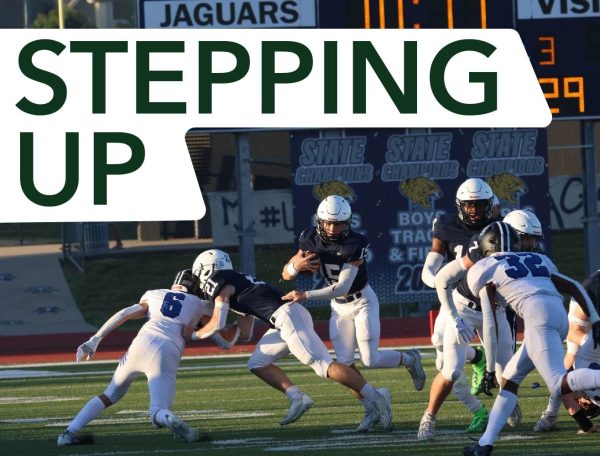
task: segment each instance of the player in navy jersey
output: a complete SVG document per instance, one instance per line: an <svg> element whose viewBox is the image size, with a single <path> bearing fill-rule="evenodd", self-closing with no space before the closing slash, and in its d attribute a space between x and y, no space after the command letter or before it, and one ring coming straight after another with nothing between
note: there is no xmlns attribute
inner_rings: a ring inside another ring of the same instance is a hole
<svg viewBox="0 0 600 456"><path fill-rule="evenodd" d="M371 403L376 412L376 420L381 420L385 428L389 430L392 424L391 396L389 391L385 388L376 389L364 380L358 372L343 364L333 361L326 347L314 330L310 313L300 303L285 303L282 299L282 292L271 286L250 276L234 271L228 255L222 251L211 249L200 254L194 262L193 270L199 281L199 289L207 298L214 302L215 310L210 321L192 335L192 338L204 339L225 326L228 310L245 315L250 315L266 323L270 328L259 341L248 363L248 367L258 378L287 395L291 402L289 411L279 424L285 425L295 421L313 405L313 401L293 384L282 370L273 364L277 360L291 353L302 363L309 366L321 377L331 379L353 390L357 391Z"/></svg>
<svg viewBox="0 0 600 456"><path fill-rule="evenodd" d="M295 290L282 297L293 302L309 299L330 300L332 312L329 327L330 336L336 355L337 361L358 371L355 365L354 355L357 348L364 368L390 368L400 366L406 367L417 390L423 389L426 377L421 365L420 353L415 349L400 351L379 349L380 333L379 304L376 294L368 283L367 265L365 258L369 245L366 237L350 229L352 215L350 205L342 196L330 195L319 204L316 215L316 227L305 230L301 233L299 240L299 252L290 259L283 269L282 276L285 280L294 279L299 272L320 272L327 286L323 288L304 292ZM359 391L354 390L353 394L362 401L365 411L364 418L355 430L359 432L368 432L374 424L376 413L370 401L361 397Z"/></svg>
<svg viewBox="0 0 600 456"><path fill-rule="evenodd" d="M436 349L436 366L439 372L431 386L429 403L421 421L418 434L418 440L428 440L434 437L437 414L449 392L453 391L474 415L466 432L479 432L485 429L488 414L486 408L472 393L478 393L485 368L485 357L482 350L475 349L466 342L458 344L454 335L456 329L464 329L464 321L458 311L449 314L447 306L442 305L434 326L432 342ZM422 280L427 286L435 288L439 282L450 279L448 266L441 268L446 258L449 265L457 265L453 260L462 258L472 251L472 239L487 225L492 221L491 217L494 195L489 185L480 179L472 178L462 183L457 190L455 202L458 210L456 214L447 213L434 220L432 231L432 246L423 267ZM477 301L461 295L457 289L451 296L459 303L459 311L471 317L481 318ZM474 369L472 389L463 371L465 360L470 360ZM457 276L450 289L457 288L456 282L461 279ZM462 268L453 268L459 273Z"/></svg>
<svg viewBox="0 0 600 456"><path fill-rule="evenodd" d="M520 252L519 234L508 224L498 221L483 230L478 241L479 248L485 257L470 269L467 276L468 285L473 295L479 295L482 308L484 344L488 356L484 381L484 391L494 387L496 377L494 373L497 341L495 310L510 305L525 322L525 332L523 342L504 370L501 381L501 389L494 403L486 431L476 444L463 450L464 455L486 456L491 454L495 440L515 405L519 386L530 371L536 368L553 396L562 396L562 402L585 433L596 430L578 404L575 392L597 389L600 385L600 370L583 368L568 372L563 363L564 350L562 340L567 333L568 321L560 292L570 294L589 318L594 348L600 344L600 318L593 304L582 286L570 278L560 274L548 256L534 252Z"/></svg>

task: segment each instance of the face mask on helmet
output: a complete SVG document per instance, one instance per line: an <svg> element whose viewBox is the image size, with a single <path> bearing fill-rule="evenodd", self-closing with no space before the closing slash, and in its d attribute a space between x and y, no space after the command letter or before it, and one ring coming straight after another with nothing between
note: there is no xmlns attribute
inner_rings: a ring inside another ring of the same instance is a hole
<svg viewBox="0 0 600 456"><path fill-rule="evenodd" d="M217 270L232 270L233 268L232 263L228 254L222 251L215 249L210 249L200 254L193 263L192 271L193 275L197 277L199 282L199 288L203 291L211 275Z"/></svg>
<svg viewBox="0 0 600 456"><path fill-rule="evenodd" d="M526 210L514 210L505 216L503 221L513 227L519 234L521 241L521 247L522 251L543 252L543 243L542 245L543 234L541 224L536 215L530 211Z"/></svg>
<svg viewBox="0 0 600 456"><path fill-rule="evenodd" d="M326 243L340 243L348 236L350 229L352 213L349 203L342 196L332 195L324 199L319 205L315 216L316 222L316 228L318 236Z"/></svg>
<svg viewBox="0 0 600 456"><path fill-rule="evenodd" d="M198 277L194 276L191 269L187 269L178 272L173 282L173 285L180 285L186 288L187 292L192 293L196 293L198 286Z"/></svg>
<svg viewBox="0 0 600 456"><path fill-rule="evenodd" d="M479 249L485 257L489 256L495 253L510 252L516 252L520 251L520 238L517 232L509 224L502 222L494 222L483 229L478 238Z"/></svg>
<svg viewBox="0 0 600 456"><path fill-rule="evenodd" d="M490 220L492 209L494 194L490 186L485 182L478 178L471 178L462 183L457 190L455 203L458 209L458 215L461 221L468 225L477 226L485 224Z"/></svg>

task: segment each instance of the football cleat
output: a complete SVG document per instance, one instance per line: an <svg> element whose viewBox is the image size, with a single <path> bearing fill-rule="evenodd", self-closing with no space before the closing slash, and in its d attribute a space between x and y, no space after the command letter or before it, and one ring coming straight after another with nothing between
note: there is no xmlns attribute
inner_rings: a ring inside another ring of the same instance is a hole
<svg viewBox="0 0 600 456"><path fill-rule="evenodd" d="M594 433L596 433L598 429L596 425L593 425L591 428L586 431L582 430L584 429L580 429L577 431L577 435L584 435Z"/></svg>
<svg viewBox="0 0 600 456"><path fill-rule="evenodd" d="M475 413L471 422L469 426L465 431L467 433L481 433L485 432L489 418L488 410L483 406Z"/></svg>
<svg viewBox="0 0 600 456"><path fill-rule="evenodd" d="M494 446L490 445L481 446L477 443L472 446L463 448L463 456L486 456L491 455Z"/></svg>
<svg viewBox="0 0 600 456"><path fill-rule="evenodd" d="M179 417L175 415L166 415L166 426L174 435L180 439L185 442L194 442L200 440L200 436L197 430L193 429Z"/></svg>
<svg viewBox="0 0 600 456"><path fill-rule="evenodd" d="M94 444L94 439L93 435L89 434L79 435L75 433L71 432L67 429L62 433L59 436L57 440L57 446L65 446L85 444Z"/></svg>
<svg viewBox="0 0 600 456"><path fill-rule="evenodd" d="M290 424L298 420L305 412L311 408L314 402L307 394L303 394L300 398L292 400L288 412L285 417L282 418L279 424L284 425Z"/></svg>
<svg viewBox="0 0 600 456"><path fill-rule="evenodd" d="M423 369L421 359L421 355L417 349L410 349L403 354L408 354L413 360L411 364L406 366L407 369L412 379L414 386L417 391L421 391L424 387L426 379L426 375Z"/></svg>
<svg viewBox="0 0 600 456"><path fill-rule="evenodd" d="M486 366L486 361L485 352L479 348L478 350L481 354L480 360L476 363L472 364L473 374L471 380L471 393L474 397L478 395L482 392L483 386L483 382Z"/></svg>
<svg viewBox="0 0 600 456"><path fill-rule="evenodd" d="M557 424L558 420L558 415L552 415L544 412L536 424L534 425L533 430L535 432L546 432L558 430Z"/></svg>
<svg viewBox="0 0 600 456"><path fill-rule="evenodd" d="M522 415L520 407L518 403L516 403L514 408L510 416L508 417L507 422L508 425L513 428L517 427L520 423L521 421Z"/></svg>
<svg viewBox="0 0 600 456"><path fill-rule="evenodd" d="M365 413L363 418L357 427L354 432L360 433L367 432L372 432L373 428L380 420L380 415L378 411L375 407L372 406L367 409L365 409Z"/></svg>
<svg viewBox="0 0 600 456"><path fill-rule="evenodd" d="M425 412L420 422L417 438L420 441L424 441L433 439L435 434L436 418L425 411Z"/></svg>
<svg viewBox="0 0 600 456"><path fill-rule="evenodd" d="M378 388L377 390L378 396L374 403L376 409L379 414L382 423L385 430L392 430L392 425L393 413L391 405L391 392L386 388Z"/></svg>

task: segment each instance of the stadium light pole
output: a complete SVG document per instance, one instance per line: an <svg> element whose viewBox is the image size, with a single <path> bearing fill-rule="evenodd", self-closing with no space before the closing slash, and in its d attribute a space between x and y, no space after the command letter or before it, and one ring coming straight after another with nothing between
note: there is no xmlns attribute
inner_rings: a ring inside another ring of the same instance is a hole
<svg viewBox="0 0 600 456"><path fill-rule="evenodd" d="M237 150L236 153L236 172L238 203L238 220L239 240L240 270L248 274L255 275L255 240L256 232L254 228L253 204L252 200L253 192L251 181L250 156L250 150L248 133L235 133Z"/></svg>
<svg viewBox="0 0 600 456"><path fill-rule="evenodd" d="M64 29L64 9L63 0L57 0L58 6L58 15L59 29Z"/></svg>
<svg viewBox="0 0 600 456"><path fill-rule="evenodd" d="M595 148L595 143L594 126L592 121L581 121L581 128L582 158L583 171L582 180L584 184L583 199L584 212L583 217L585 244L586 272L587 277L600 268L600 258L598 254L600 251L600 218L598 210L598 196L596 179L597 167Z"/></svg>

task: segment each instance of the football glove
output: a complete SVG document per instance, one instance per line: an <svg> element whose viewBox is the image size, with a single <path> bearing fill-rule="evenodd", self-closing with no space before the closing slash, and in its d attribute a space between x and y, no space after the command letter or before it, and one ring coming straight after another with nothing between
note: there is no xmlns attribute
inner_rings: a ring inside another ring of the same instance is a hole
<svg viewBox="0 0 600 456"><path fill-rule="evenodd" d="M489 372L486 370L484 374L484 376L482 384L482 392L488 396L492 396L493 395L491 390L498 387L496 380L496 377L495 372Z"/></svg>
<svg viewBox="0 0 600 456"><path fill-rule="evenodd" d="M592 331L592 335L595 349L600 345L600 320L593 323L591 331Z"/></svg>
<svg viewBox="0 0 600 456"><path fill-rule="evenodd" d="M91 359L95 353L98 346L102 338L98 336L92 336L89 340L79 346L76 353L76 359L78 364L87 354L87 360Z"/></svg>
<svg viewBox="0 0 600 456"><path fill-rule="evenodd" d="M457 342L460 344L466 344L470 343L473 337L474 333L472 329L468 327L462 318L458 318L456 321L456 326Z"/></svg>

